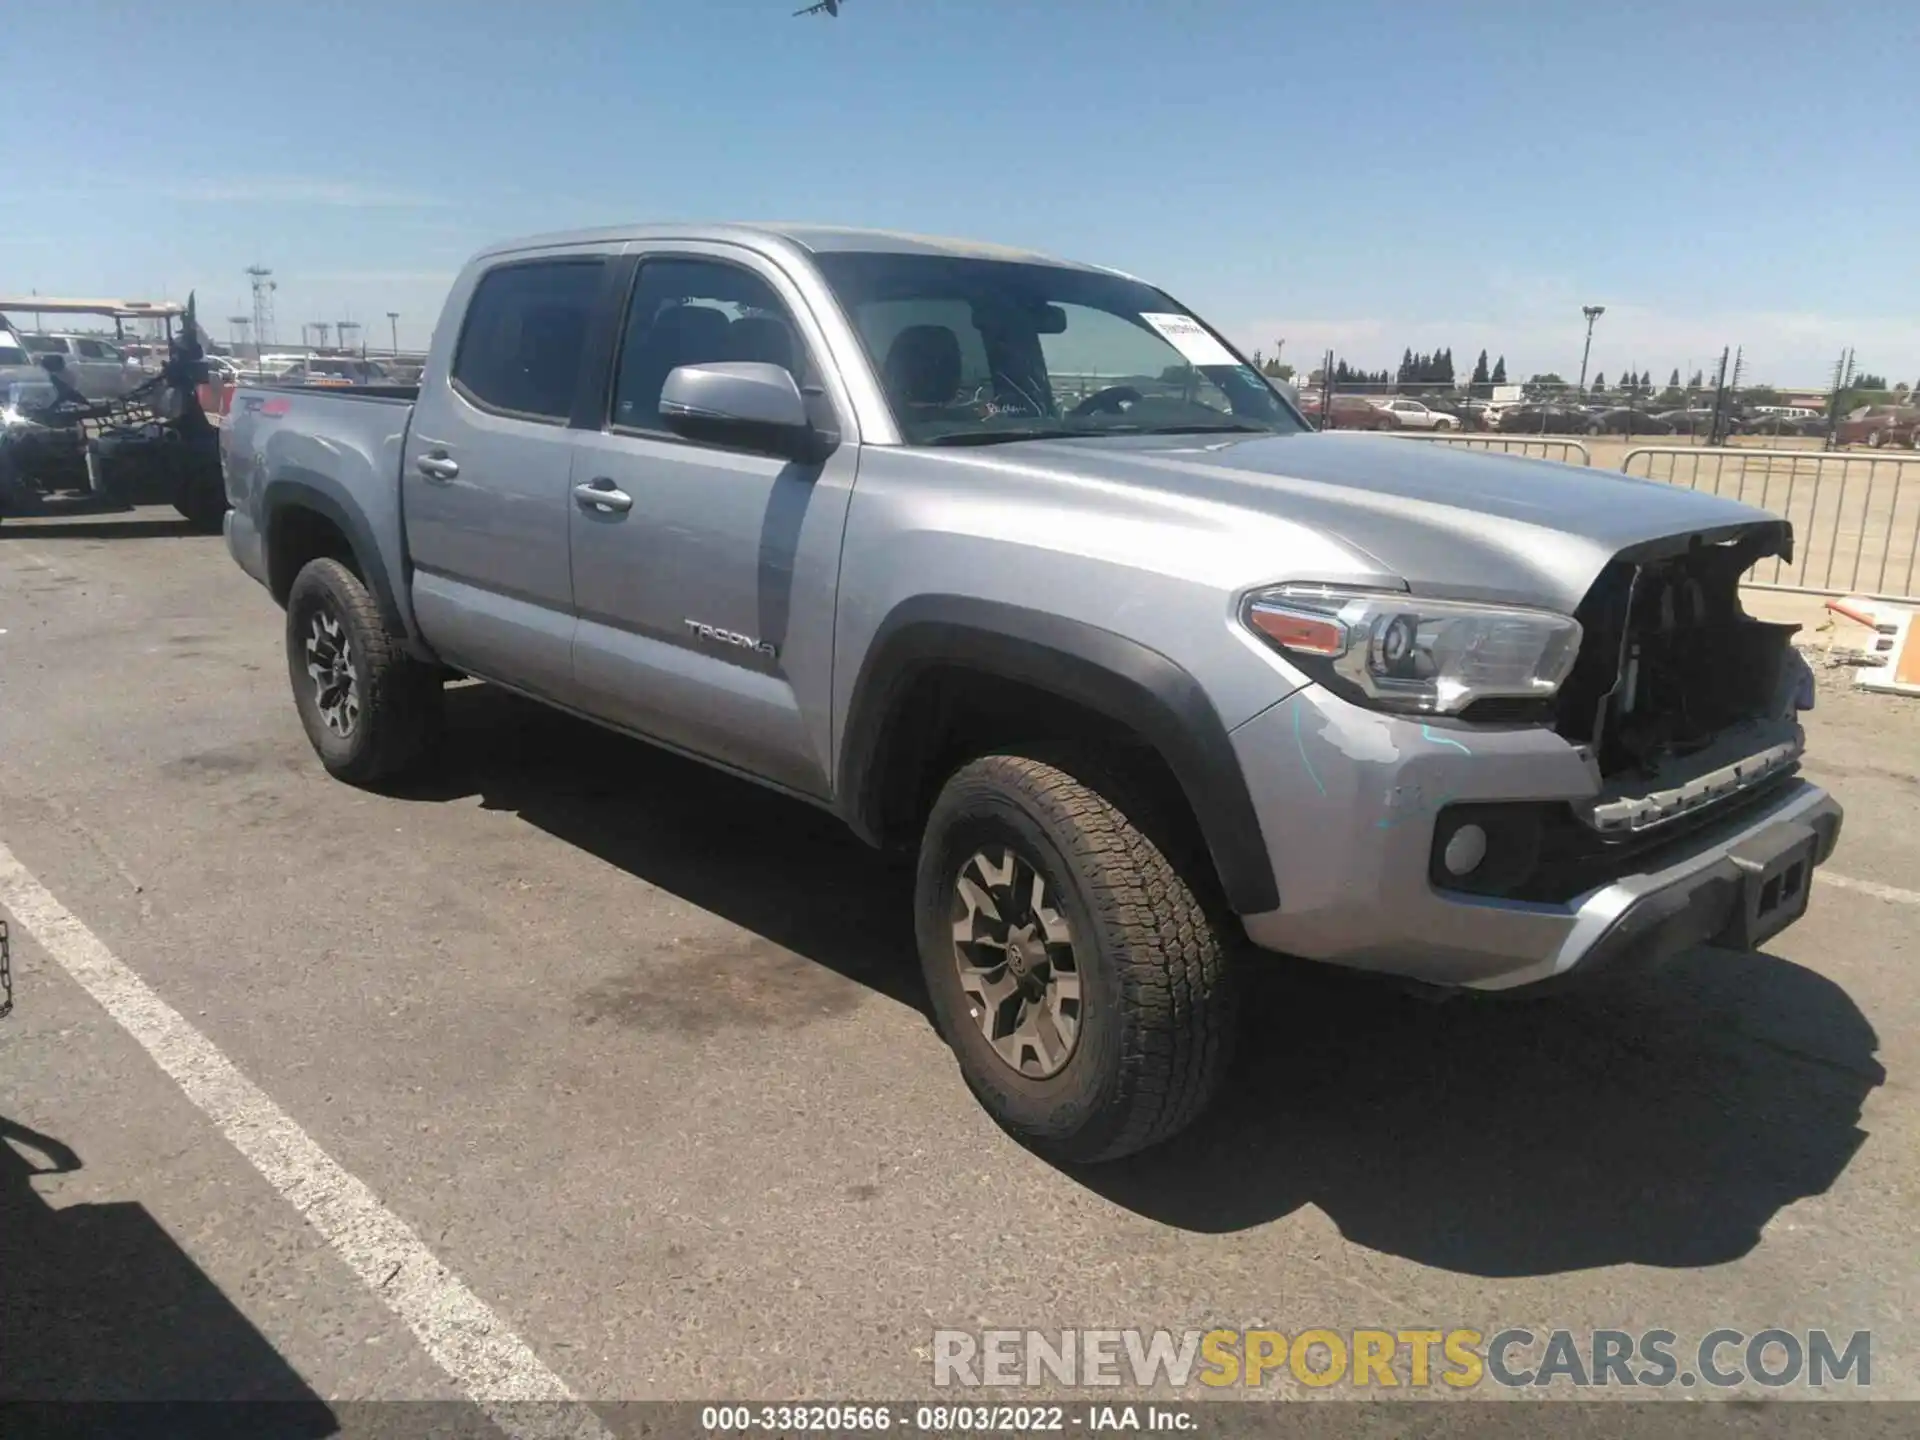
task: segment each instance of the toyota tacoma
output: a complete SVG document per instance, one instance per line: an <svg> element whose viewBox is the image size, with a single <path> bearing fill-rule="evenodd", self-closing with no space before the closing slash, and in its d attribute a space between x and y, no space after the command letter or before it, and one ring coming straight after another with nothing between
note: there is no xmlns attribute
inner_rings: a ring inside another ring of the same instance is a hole
<svg viewBox="0 0 1920 1440"><path fill-rule="evenodd" d="M1755 947L1798 917L1841 828L1840 807L1797 773L1813 679L1785 627L1743 613L1739 577L1793 543L1787 522L1726 498L1590 470L1369 435L1321 434L1217 331L1161 289L1118 272L980 244L850 230L736 225L620 228L519 240L478 254L454 282L418 387L240 388L222 435L231 555L284 606L286 658L297 710L323 766L345 782L377 786L430 756L448 676L472 676L727 770L834 813L871 844L914 851L917 946L936 1025L986 1109L1021 1140L1061 1160L1108 1160L1165 1139L1197 1115L1220 1084L1235 1031L1236 978L1268 952L1380 972L1448 992L1518 990L1653 962L1699 943Z"/></svg>

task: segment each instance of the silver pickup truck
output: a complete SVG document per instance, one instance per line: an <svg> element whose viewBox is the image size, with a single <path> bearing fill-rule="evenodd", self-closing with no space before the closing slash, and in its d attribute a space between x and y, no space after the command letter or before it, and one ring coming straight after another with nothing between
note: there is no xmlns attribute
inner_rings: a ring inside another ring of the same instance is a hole
<svg viewBox="0 0 1920 1440"><path fill-rule="evenodd" d="M984 1106L1025 1142L1065 1160L1106 1160L1160 1141L1191 1120L1219 1084L1235 1032L1235 976L1264 950L1383 972L1447 990L1513 990L1646 963L1701 942L1755 947L1798 916L1841 827L1840 807L1796 773L1813 686L1787 628L1744 615L1736 582L1756 560L1791 549L1785 521L1718 497L1593 471L1372 436L1320 433L1219 334L1163 291L1114 271L981 245L841 229L629 227L523 240L479 254L455 281L418 389L241 389L223 433L230 553L285 609L289 674L302 721L326 769L357 785L388 781L431 753L444 680L471 675L719 766L836 813L873 845L916 848L918 951L936 1023Z"/></svg>

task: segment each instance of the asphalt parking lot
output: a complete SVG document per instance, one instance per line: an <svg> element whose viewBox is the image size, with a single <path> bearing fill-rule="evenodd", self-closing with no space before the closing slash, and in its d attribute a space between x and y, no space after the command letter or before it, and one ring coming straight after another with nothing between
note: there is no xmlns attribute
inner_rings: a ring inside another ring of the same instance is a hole
<svg viewBox="0 0 1920 1440"><path fill-rule="evenodd" d="M904 877L816 812L478 686L458 687L438 775L402 795L368 795L326 779L288 700L277 609L211 539L184 534L167 513L5 523L0 541L0 907L14 910L15 1014L0 1030L0 1321L0 1396L460 1398L463 1373L408 1319L456 1290L481 1302L547 1375L586 1400L923 1396L935 1327L1598 1328L1872 1330L1873 1396L1920 1400L1920 730L1920 705L1822 685L1807 770L1848 806L1847 833L1805 920L1760 953L1698 952L1623 992L1536 1004L1433 1003L1277 961L1260 975L1231 1095L1173 1145L1102 1170L1063 1174L1009 1142L973 1102L922 1013ZM227 1138L255 1112L196 1101L74 977L94 936L124 1000L141 981L206 1042L178 1065L228 1064L341 1173L260 1162ZM444 1275L385 1274L306 1186L400 1219Z"/></svg>

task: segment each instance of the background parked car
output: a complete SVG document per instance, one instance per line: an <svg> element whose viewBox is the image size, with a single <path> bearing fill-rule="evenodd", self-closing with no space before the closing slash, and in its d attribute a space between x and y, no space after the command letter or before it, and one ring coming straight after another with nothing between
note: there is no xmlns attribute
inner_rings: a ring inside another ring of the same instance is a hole
<svg viewBox="0 0 1920 1440"><path fill-rule="evenodd" d="M19 335L19 344L37 361L42 357L56 354L63 357L66 377L82 394L91 399L109 398L123 395L144 377L125 353L113 343L93 336L49 333Z"/></svg>
<svg viewBox="0 0 1920 1440"><path fill-rule="evenodd" d="M1888 445L1902 445L1912 448L1916 445L1916 433L1920 428L1920 407L1891 405L1870 405L1857 408L1840 421L1836 431L1836 440L1842 445L1860 443L1876 448Z"/></svg>
<svg viewBox="0 0 1920 1440"><path fill-rule="evenodd" d="M1714 411L1709 407L1688 407L1656 412L1657 417L1671 427L1670 433L1687 434L1706 433L1711 429Z"/></svg>
<svg viewBox="0 0 1920 1440"><path fill-rule="evenodd" d="M1826 423L1822 416L1774 412L1745 417L1734 425L1735 433L1774 436L1815 436L1824 434Z"/></svg>
<svg viewBox="0 0 1920 1440"><path fill-rule="evenodd" d="M1302 413L1322 429L1371 430L1390 430L1396 428L1398 423L1394 416L1374 401L1364 396L1336 394L1333 398L1331 424L1324 417L1324 398L1320 396L1302 397Z"/></svg>
<svg viewBox="0 0 1920 1440"><path fill-rule="evenodd" d="M1498 428L1504 433L1574 434L1592 433L1594 417L1581 407L1555 402L1531 402L1507 407L1501 414Z"/></svg>
<svg viewBox="0 0 1920 1440"><path fill-rule="evenodd" d="M1401 397L1394 397L1377 402L1392 418L1394 424L1400 428L1428 431L1442 431L1459 429L1459 420L1454 416L1432 408L1421 402Z"/></svg>
<svg viewBox="0 0 1920 1440"><path fill-rule="evenodd" d="M279 383L298 385L339 387L387 383L387 376L378 366L369 361L348 357L308 357L296 361L278 374Z"/></svg>
<svg viewBox="0 0 1920 1440"><path fill-rule="evenodd" d="M1654 413L1630 407L1615 407L1588 415L1589 433L1604 433L1630 435L1671 435L1675 428L1673 423Z"/></svg>

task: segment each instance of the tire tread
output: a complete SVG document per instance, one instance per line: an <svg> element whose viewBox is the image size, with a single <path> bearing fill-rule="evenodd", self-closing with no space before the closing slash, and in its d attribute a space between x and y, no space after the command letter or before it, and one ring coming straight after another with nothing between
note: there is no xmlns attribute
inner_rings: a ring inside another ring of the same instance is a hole
<svg viewBox="0 0 1920 1440"><path fill-rule="evenodd" d="M417 761L432 734L439 683L433 673L406 653L399 641L389 633L375 600L359 577L340 560L324 557L309 562L296 577L289 598L289 656L300 639L292 633L293 618L303 586L319 586L329 591L364 658L366 693L362 702L362 723L370 727L370 743L344 764L323 760L336 777L357 785L372 785L398 776Z"/></svg>
<svg viewBox="0 0 1920 1440"><path fill-rule="evenodd" d="M1118 1085L1109 1108L1110 1122L1087 1136L1087 1147L1069 1146L1070 1158L1090 1162L1117 1158L1159 1143L1190 1123L1211 1101L1231 1056L1235 1029L1230 952L1208 908L1171 859L1110 795L1127 797L1128 786L1089 757L1062 755L1060 763L1030 755L992 754L972 762L954 775L950 787L982 784L1014 797L1066 842L1066 856L1103 931L1119 939L1110 960L1117 970L1123 996Z"/></svg>

